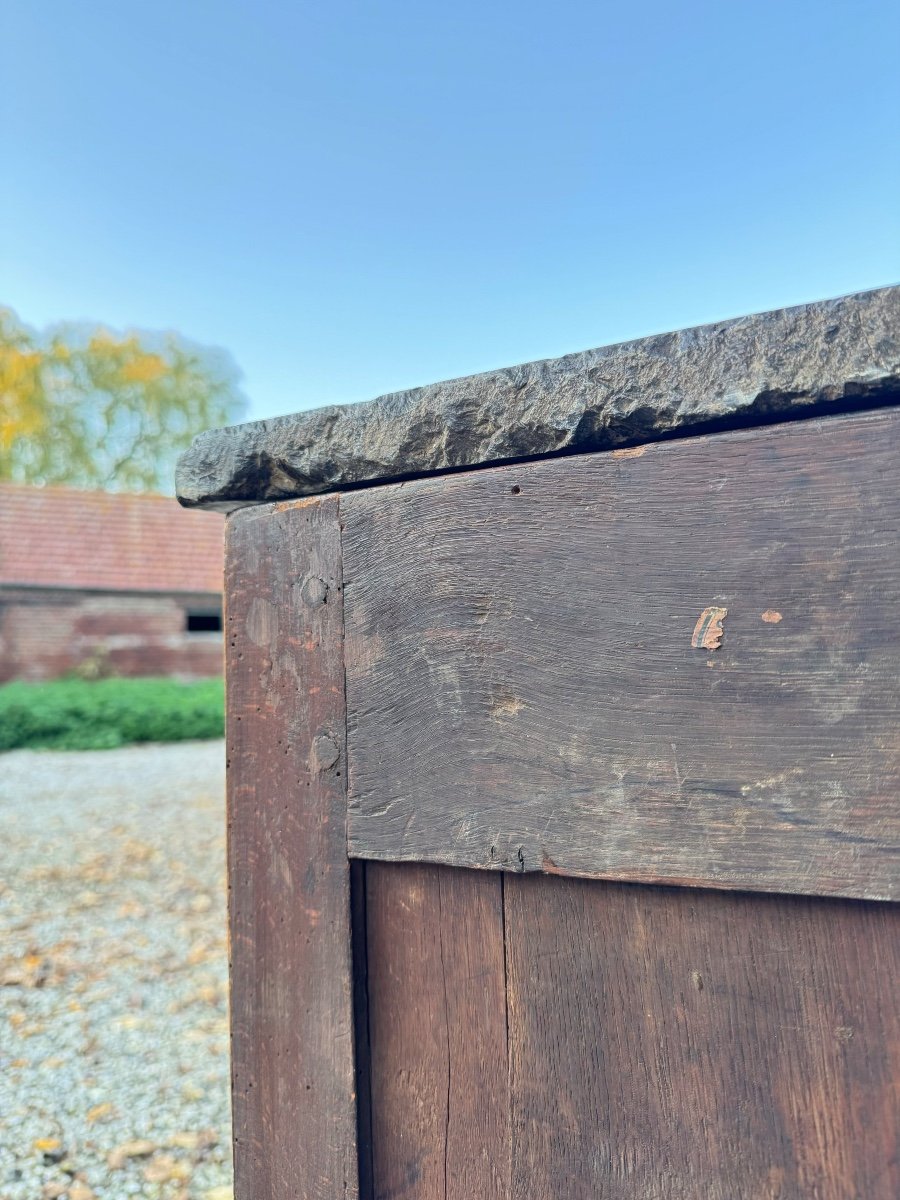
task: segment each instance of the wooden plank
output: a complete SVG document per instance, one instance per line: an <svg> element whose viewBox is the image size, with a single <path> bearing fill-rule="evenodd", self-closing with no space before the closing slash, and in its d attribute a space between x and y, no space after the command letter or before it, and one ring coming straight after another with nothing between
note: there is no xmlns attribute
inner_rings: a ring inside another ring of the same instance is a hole
<svg viewBox="0 0 900 1200"><path fill-rule="evenodd" d="M861 902L667 889L533 876L507 878L506 899L514 1200L537 1200L563 1193L569 1200L745 1200L893 1200L900 1192L900 1012L894 998L900 971L900 909Z"/></svg>
<svg viewBox="0 0 900 1200"><path fill-rule="evenodd" d="M370 1036L374 1195L381 1198L408 1196L421 1200L468 1200L475 1195L490 1200L507 1196L509 1163L505 983L501 877L413 865L398 867L367 863L367 897L369 1029Z"/></svg>
<svg viewBox="0 0 900 1200"><path fill-rule="evenodd" d="M405 864L367 864L369 908L369 1007L373 1046L372 1105L375 1118L375 1196L427 1200L488 1195L518 1200L603 1200L894 1200L900 1192L900 1010L894 1000L900 964L900 909L886 904L651 887L541 876L505 877L499 915L495 875ZM500 925L504 925L508 991L505 999L498 965ZM482 974L470 975L482 940ZM509 1071L500 1037L507 1022ZM461 1121L470 1133L453 1142Z"/></svg>
<svg viewBox="0 0 900 1200"><path fill-rule="evenodd" d="M495 469L351 493L343 497L351 855L733 888L885 898L900 897L898 792L900 788L900 486L897 479L900 412L890 411Z"/></svg>
<svg viewBox="0 0 900 1200"><path fill-rule="evenodd" d="M233 1108L237 1200L346 1200L357 1195L356 1123L352 1023L349 867L346 853L345 718L342 648L341 558L337 500L332 498L242 510L229 519L227 530L226 589L228 796L232 1001Z"/></svg>

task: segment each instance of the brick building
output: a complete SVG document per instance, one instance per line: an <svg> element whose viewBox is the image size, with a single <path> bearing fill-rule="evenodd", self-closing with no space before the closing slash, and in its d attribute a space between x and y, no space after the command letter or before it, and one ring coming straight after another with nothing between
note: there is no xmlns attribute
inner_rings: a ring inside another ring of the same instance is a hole
<svg viewBox="0 0 900 1200"><path fill-rule="evenodd" d="M132 495L0 484L0 681L50 679L76 669L85 674L204 676L220 674L222 665L221 601L223 518L218 514L182 509L174 499L152 495Z"/></svg>

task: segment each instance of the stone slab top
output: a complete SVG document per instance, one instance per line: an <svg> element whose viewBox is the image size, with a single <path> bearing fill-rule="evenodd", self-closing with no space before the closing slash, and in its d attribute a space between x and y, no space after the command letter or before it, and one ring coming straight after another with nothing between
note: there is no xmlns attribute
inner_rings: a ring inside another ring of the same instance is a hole
<svg viewBox="0 0 900 1200"><path fill-rule="evenodd" d="M900 285L735 319L429 385L346 406L334 406L203 432L183 455L177 469L177 495L183 506L226 509L537 457L610 449L680 435L774 423L778 421L900 401Z"/></svg>

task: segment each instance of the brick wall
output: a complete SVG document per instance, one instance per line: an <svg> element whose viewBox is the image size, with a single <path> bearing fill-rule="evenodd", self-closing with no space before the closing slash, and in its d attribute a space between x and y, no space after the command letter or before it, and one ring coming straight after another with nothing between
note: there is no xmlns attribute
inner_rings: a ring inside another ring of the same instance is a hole
<svg viewBox="0 0 900 1200"><path fill-rule="evenodd" d="M217 611L222 600L218 594L103 593L68 589L19 588L0 588L0 683L14 679L39 680L55 678L75 669L89 670L94 666L124 676L157 675L189 678L222 674L222 634L186 632L186 612Z"/></svg>

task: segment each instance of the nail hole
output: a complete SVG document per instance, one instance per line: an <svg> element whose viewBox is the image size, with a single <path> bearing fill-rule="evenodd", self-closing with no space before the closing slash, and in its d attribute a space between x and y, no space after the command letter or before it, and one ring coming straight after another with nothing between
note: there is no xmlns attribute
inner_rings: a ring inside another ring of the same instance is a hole
<svg viewBox="0 0 900 1200"><path fill-rule="evenodd" d="M514 496L520 494L521 490L520 486L516 485L511 488L511 492Z"/></svg>

